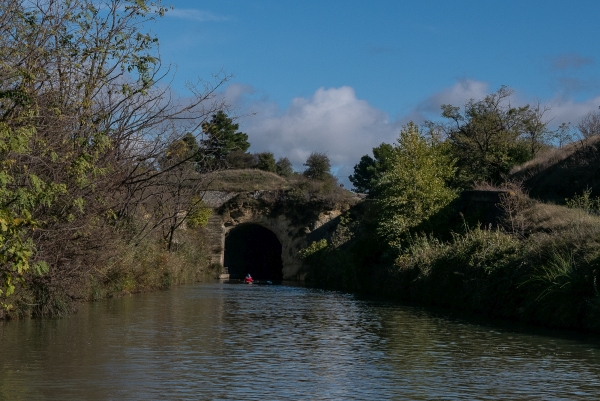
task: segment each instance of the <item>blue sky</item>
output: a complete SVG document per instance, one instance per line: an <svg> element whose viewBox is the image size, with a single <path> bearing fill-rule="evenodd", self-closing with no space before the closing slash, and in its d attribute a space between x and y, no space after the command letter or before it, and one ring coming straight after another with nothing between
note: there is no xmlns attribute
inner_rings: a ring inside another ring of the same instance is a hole
<svg viewBox="0 0 600 401"><path fill-rule="evenodd" d="M551 125L577 121L588 112L600 106L600 23L600 1L374 1L209 0L205 1L173 0L163 2L175 8L149 27L160 38L162 62L177 66L174 87L185 95L185 80L207 79L220 70L233 75L223 92L231 107L230 114L239 116L240 129L250 135L251 151L273 151L277 157L288 155L298 169L311 151L328 152L342 183L361 157L382 142L393 142L403 124L411 120L418 122L439 117L439 106L444 103L461 105L470 98L480 98L506 84L515 90L513 101L518 104L540 101L550 107Z"/></svg>

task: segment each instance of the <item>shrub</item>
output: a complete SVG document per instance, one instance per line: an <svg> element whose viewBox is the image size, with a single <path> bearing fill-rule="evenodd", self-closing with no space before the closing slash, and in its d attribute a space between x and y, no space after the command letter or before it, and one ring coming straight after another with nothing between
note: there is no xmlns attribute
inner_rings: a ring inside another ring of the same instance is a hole
<svg viewBox="0 0 600 401"><path fill-rule="evenodd" d="M281 176L284 177L289 177L294 173L293 169L292 164L288 158L287 157L283 157L278 160L276 164L276 173Z"/></svg>
<svg viewBox="0 0 600 401"><path fill-rule="evenodd" d="M309 156L303 165L307 167L303 173L307 177L312 179L323 180L332 175L330 173L331 164L329 158L325 153L313 152Z"/></svg>
<svg viewBox="0 0 600 401"><path fill-rule="evenodd" d="M259 153L256 156L258 160L256 167L261 170L275 173L277 169L275 159L273 153L267 152Z"/></svg>
<svg viewBox="0 0 600 401"><path fill-rule="evenodd" d="M300 256L304 259L306 259L310 257L315 255L316 253L325 249L328 247L328 243L326 239L320 239L322 240L312 242L310 245L304 248L299 251Z"/></svg>
<svg viewBox="0 0 600 401"><path fill-rule="evenodd" d="M234 150L229 153L225 156L225 160L228 168L237 169L246 169L255 168L257 164L257 160L256 155L251 154L241 150Z"/></svg>

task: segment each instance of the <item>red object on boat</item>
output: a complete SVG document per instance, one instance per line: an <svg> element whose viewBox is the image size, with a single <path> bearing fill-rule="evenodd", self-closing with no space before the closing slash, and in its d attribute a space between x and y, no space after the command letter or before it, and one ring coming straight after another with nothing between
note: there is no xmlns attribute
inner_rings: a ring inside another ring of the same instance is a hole
<svg viewBox="0 0 600 401"><path fill-rule="evenodd" d="M244 283L252 283L253 281L254 280L250 277L247 277L244 279Z"/></svg>

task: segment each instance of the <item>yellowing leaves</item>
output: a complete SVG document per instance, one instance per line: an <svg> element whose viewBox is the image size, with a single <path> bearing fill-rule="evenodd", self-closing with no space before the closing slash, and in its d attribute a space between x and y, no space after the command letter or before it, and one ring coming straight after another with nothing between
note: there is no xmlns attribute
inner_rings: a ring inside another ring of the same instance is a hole
<svg viewBox="0 0 600 401"><path fill-rule="evenodd" d="M456 192L447 185L447 181L452 177L455 171L454 162L446 153L443 144L433 141L429 141L424 138L416 125L411 122L402 129L392 154L391 169L383 174L378 184L381 194L379 201L379 205L382 211L379 226L379 231L391 244L397 244L408 231L444 207L456 196Z"/></svg>

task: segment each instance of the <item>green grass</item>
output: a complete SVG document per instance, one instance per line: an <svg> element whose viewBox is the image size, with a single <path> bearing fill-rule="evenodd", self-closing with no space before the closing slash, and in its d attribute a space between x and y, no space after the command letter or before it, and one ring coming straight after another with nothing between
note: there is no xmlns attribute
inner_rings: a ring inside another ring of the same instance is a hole
<svg viewBox="0 0 600 401"><path fill-rule="evenodd" d="M208 174L203 177L204 187L208 190L236 192L244 192L261 190L268 191L284 190L290 187L286 179L274 173L264 171L255 169L247 169L245 170L224 170Z"/></svg>

